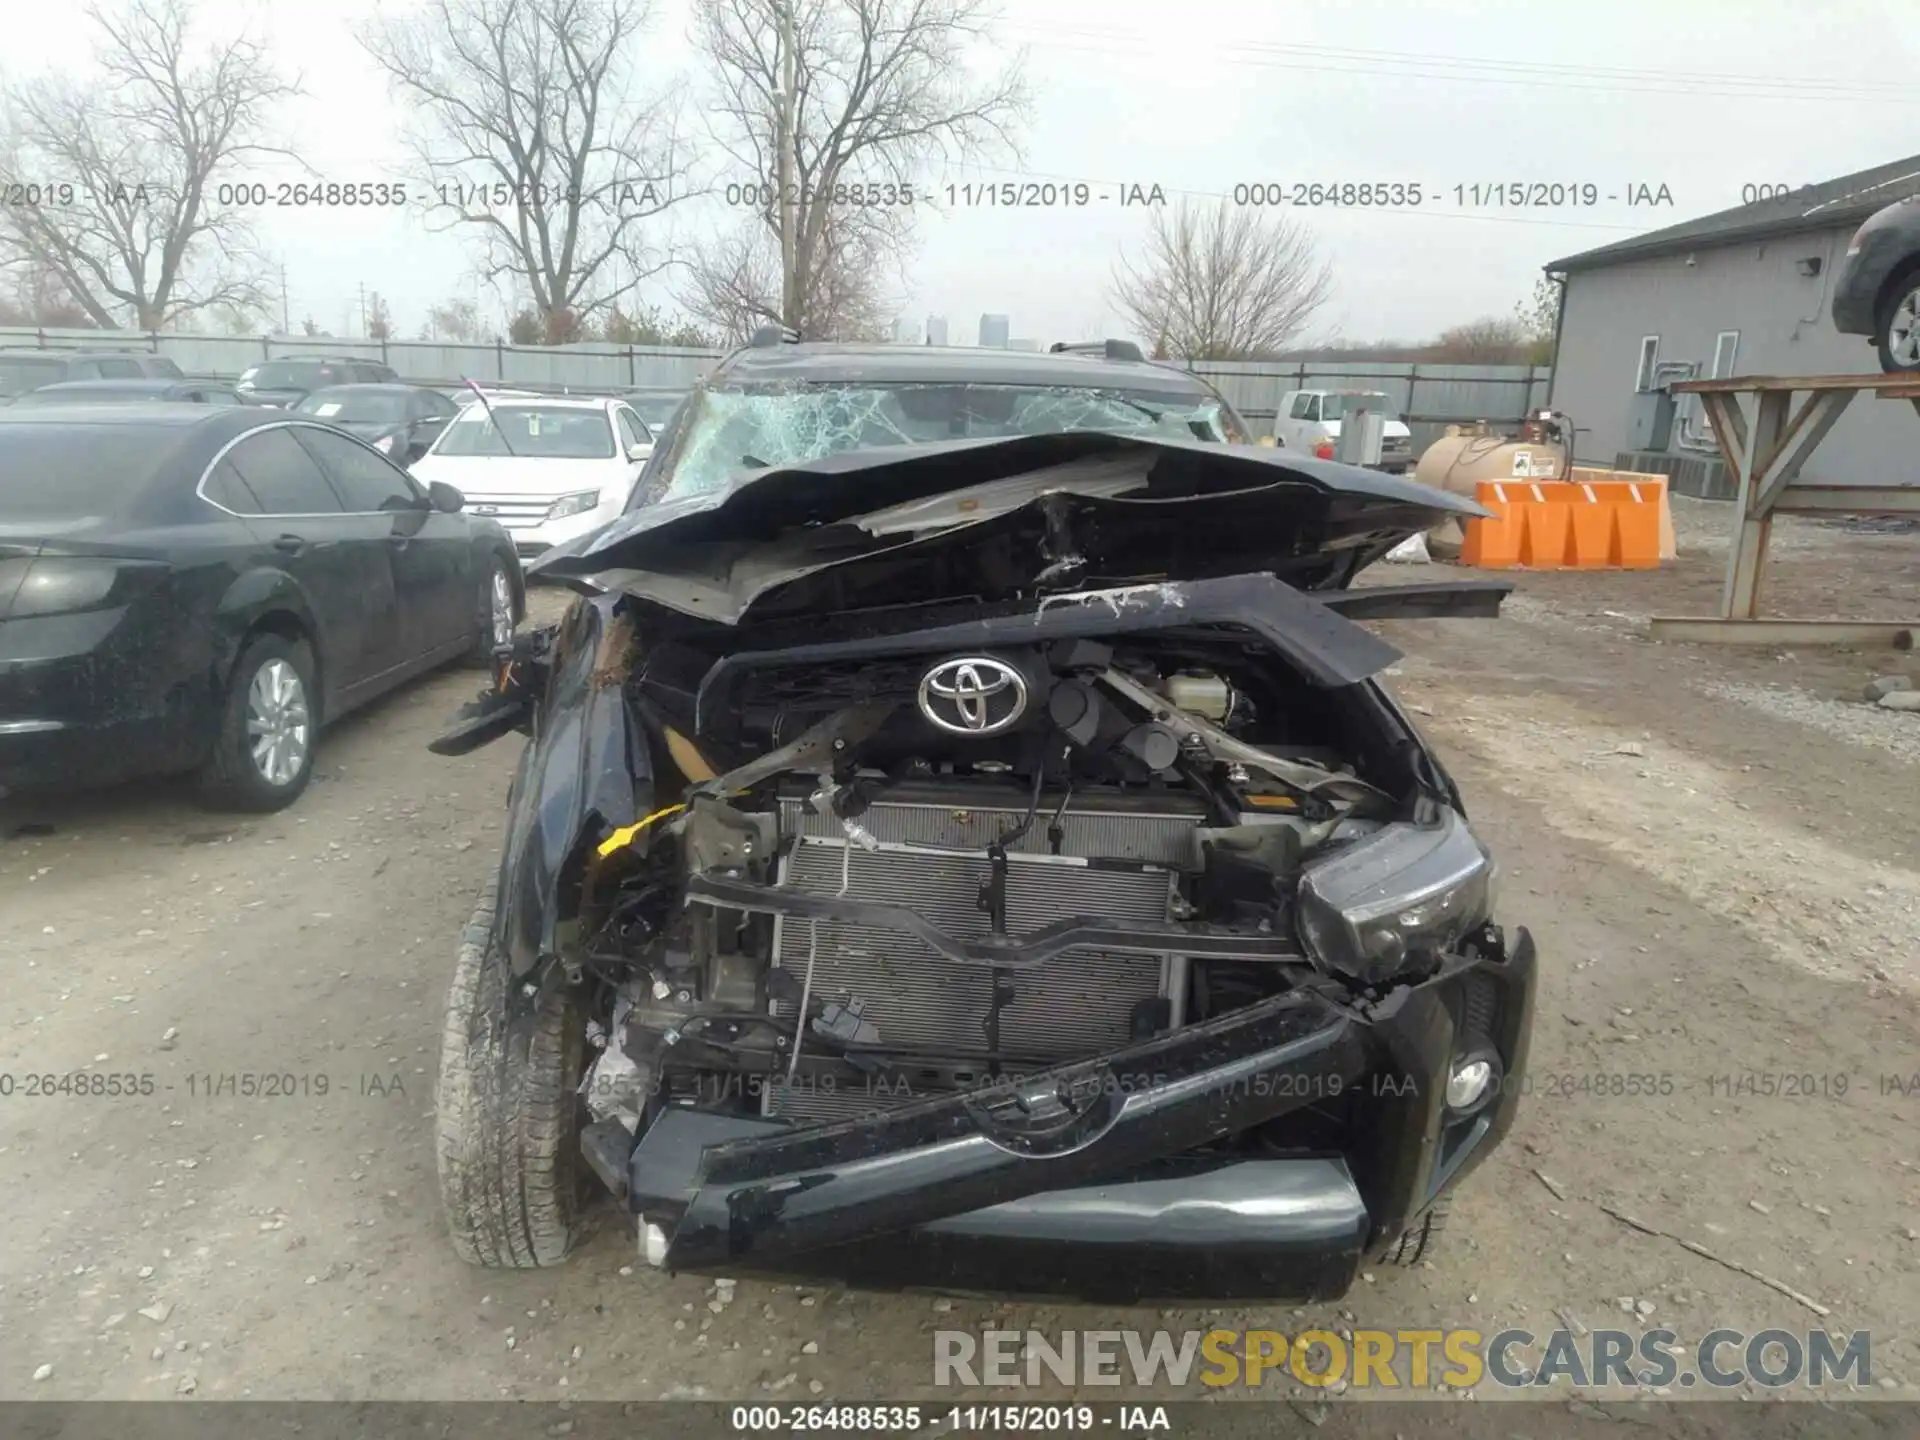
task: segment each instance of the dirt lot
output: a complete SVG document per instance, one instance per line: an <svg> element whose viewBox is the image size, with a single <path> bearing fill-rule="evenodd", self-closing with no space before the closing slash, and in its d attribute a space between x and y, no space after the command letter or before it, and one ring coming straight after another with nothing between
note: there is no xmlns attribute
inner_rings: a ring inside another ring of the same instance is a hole
<svg viewBox="0 0 1920 1440"><path fill-rule="evenodd" d="M441 1236L428 1120L440 1009L456 934L496 859L512 745L444 761L422 747L472 677L439 676L345 724L323 749L319 779L292 812L254 821L207 816L164 787L0 813L0 907L9 984L0 1006L0 1072L16 1080L0 1107L0 1164L12 1183L0 1239L0 1396L19 1398L931 1398L933 1328L1453 1325L1669 1324L1687 1339L1714 1327L1872 1330L1877 1393L1920 1390L1920 769L1920 715L1866 711L1855 692L1890 656L1723 652L1644 641L1645 615L1710 611L1724 555L1720 509L1679 501L1683 560L1656 576L1528 576L1506 622L1427 622L1390 627L1409 655L1395 681L1440 742L1507 865L1503 919L1533 927L1544 959L1532 1092L1508 1145L1460 1192L1451 1244L1424 1270L1379 1273L1324 1311L1106 1311L782 1288L742 1280L726 1304L702 1280L649 1273L611 1226L559 1272L488 1274L459 1265ZM1774 613L1920 615L1920 538L1782 523L1769 592ZM23 1076L38 1072L152 1075L150 1096L22 1095ZM1743 1273L1608 1216L1603 1203L1777 1281L1829 1310L1827 1318ZM290 1094L207 1094L210 1077L291 1076ZM1740 1093L1739 1077L1812 1076L1808 1095ZM1614 1095L1580 1077L1667 1076L1650 1094Z"/></svg>

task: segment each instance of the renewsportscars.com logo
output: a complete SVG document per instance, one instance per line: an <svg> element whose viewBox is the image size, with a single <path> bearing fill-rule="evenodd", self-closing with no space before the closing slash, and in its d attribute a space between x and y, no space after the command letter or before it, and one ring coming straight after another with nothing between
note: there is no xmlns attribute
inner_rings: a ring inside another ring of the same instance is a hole
<svg viewBox="0 0 1920 1440"><path fill-rule="evenodd" d="M1431 1329L1355 1329L1346 1334L1311 1328L1292 1335L1270 1330L1152 1331L935 1331L934 1382L936 1386L1155 1385L1257 1388L1269 1382L1358 1389L1469 1389L1489 1381L1505 1388L1572 1386L1734 1387L1750 1382L1768 1388L1872 1385L1871 1332L1713 1330L1691 1346L1667 1329L1532 1332L1516 1328L1495 1332Z"/></svg>

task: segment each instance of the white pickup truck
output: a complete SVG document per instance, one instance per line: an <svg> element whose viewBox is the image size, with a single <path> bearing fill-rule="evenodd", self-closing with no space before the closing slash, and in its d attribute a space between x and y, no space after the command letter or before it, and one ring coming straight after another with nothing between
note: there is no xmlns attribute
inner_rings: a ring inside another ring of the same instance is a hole
<svg viewBox="0 0 1920 1440"><path fill-rule="evenodd" d="M1402 475L1413 465L1411 434L1390 398L1382 392L1354 390L1297 390L1283 395L1273 432L1283 448L1334 458L1344 413L1351 410L1372 409L1385 415L1382 454L1378 469Z"/></svg>

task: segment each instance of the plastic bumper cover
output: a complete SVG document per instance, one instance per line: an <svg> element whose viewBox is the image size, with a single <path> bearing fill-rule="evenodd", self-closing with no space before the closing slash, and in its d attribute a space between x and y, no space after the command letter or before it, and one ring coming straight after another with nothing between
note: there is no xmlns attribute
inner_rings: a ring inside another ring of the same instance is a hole
<svg viewBox="0 0 1920 1440"><path fill-rule="evenodd" d="M665 1268L832 1276L862 1283L1070 1295L1099 1301L1194 1297L1324 1298L1346 1290L1365 1255L1392 1240L1481 1159L1511 1124L1526 1056L1536 966L1532 938L1520 930L1506 960L1474 962L1360 1010L1300 992L1009 1088L920 1101L854 1122L802 1129L688 1110L666 1112L628 1159L629 1206L667 1236ZM1340 1153L1263 1158L1242 1151L1204 1157L1193 1152L1215 1140L1259 1129L1342 1091L1353 1104ZM1508 1080L1480 1110L1463 1116L1446 1110L1443 1089L1453 1063L1469 1049L1494 1049ZM1495 996L1490 1006L1466 1003L1471 985ZM1472 1013L1494 1016L1485 1034L1471 1033Z"/></svg>

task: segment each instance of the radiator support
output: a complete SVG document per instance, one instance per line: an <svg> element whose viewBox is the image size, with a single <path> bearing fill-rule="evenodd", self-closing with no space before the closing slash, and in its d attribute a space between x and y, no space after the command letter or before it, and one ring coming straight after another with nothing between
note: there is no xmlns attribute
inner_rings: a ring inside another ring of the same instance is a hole
<svg viewBox="0 0 1920 1440"><path fill-rule="evenodd" d="M781 834L792 838L780 865L780 887L850 897L903 904L949 931L970 937L988 934L988 917L978 904L981 881L991 872L987 846L1019 825L1027 806L998 794L985 804L968 786L900 787L858 817L878 848L854 843L798 796L781 800ZM880 1049L944 1058L938 1084L952 1086L986 1076L986 1022L994 979L992 970L950 963L913 937L840 921L775 918L772 962L804 979L812 944L811 1001L858 1006ZM1194 829L1205 822L1203 807L1180 796L1126 797L1078 796L1060 817L1061 855L1050 855L1044 823L1008 847L1007 926L1016 934L1071 916L1092 914L1128 921L1168 921L1181 867L1191 863ZM1110 954L1079 947L1011 978L1016 997L1000 1011L1001 1056L1010 1071L1032 1070L1138 1043L1137 1018L1142 1004L1165 1000L1164 1014L1175 1027L1185 1019L1187 960L1179 955ZM768 1087L765 1114L805 1123L845 1119L924 1096L910 1092L837 1094L816 1087ZM1041 813L1050 820L1063 797L1042 796ZM772 1014L790 1021L795 1005L775 1000ZM1087 858L1135 863L1090 867Z"/></svg>

